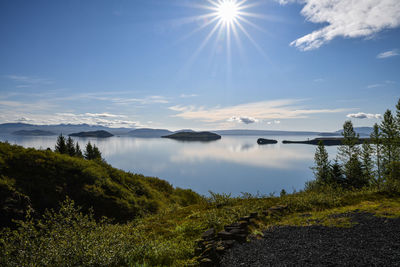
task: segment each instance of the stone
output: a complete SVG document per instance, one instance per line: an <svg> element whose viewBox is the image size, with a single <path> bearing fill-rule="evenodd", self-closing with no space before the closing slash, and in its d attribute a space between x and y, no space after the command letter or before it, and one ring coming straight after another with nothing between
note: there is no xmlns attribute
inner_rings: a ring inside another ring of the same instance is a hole
<svg viewBox="0 0 400 267"><path fill-rule="evenodd" d="M215 237L215 230L214 228L210 228L210 229L203 233L202 235L202 239L205 240L209 240Z"/></svg>
<svg viewBox="0 0 400 267"><path fill-rule="evenodd" d="M224 231L219 231L221 232L218 232L217 236L222 239L224 240L231 239L232 234L228 232Z"/></svg>
<svg viewBox="0 0 400 267"><path fill-rule="evenodd" d="M246 234L248 234L248 231L244 229L232 229L229 233L233 235Z"/></svg>
<svg viewBox="0 0 400 267"><path fill-rule="evenodd" d="M239 221L247 221L247 222L252 218L249 216L245 216L240 218L239 217Z"/></svg>
<svg viewBox="0 0 400 267"><path fill-rule="evenodd" d="M225 242L224 240L224 245L226 248L230 248L237 242L234 240L227 240Z"/></svg>

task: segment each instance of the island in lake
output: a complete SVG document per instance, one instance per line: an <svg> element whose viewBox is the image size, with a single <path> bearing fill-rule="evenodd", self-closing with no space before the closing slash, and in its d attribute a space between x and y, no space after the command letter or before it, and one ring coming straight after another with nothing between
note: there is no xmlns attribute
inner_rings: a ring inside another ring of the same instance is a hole
<svg viewBox="0 0 400 267"><path fill-rule="evenodd" d="M170 135L164 136L161 137L164 138L168 138L183 141L212 141L221 139L221 136L217 134L210 132L179 132Z"/></svg>
<svg viewBox="0 0 400 267"><path fill-rule="evenodd" d="M284 144L305 144L318 145L319 141L322 141L325 146L335 146L342 145L342 142L343 138L314 138L316 139L301 141L293 141L285 140L281 142ZM369 142L371 140L368 138L359 138L357 144L361 144L365 142L365 141Z"/></svg>
<svg viewBox="0 0 400 267"><path fill-rule="evenodd" d="M57 135L54 133L49 131L39 130L21 130L13 132L14 135L23 136L50 136Z"/></svg>
<svg viewBox="0 0 400 267"><path fill-rule="evenodd" d="M269 139L259 138L257 141L258 144L260 145L271 144L275 144L279 142L277 140Z"/></svg>
<svg viewBox="0 0 400 267"><path fill-rule="evenodd" d="M75 137L91 137L102 138L106 138L114 136L114 135L108 132L103 130L98 130L100 131L93 131L85 132L73 133L68 136Z"/></svg>

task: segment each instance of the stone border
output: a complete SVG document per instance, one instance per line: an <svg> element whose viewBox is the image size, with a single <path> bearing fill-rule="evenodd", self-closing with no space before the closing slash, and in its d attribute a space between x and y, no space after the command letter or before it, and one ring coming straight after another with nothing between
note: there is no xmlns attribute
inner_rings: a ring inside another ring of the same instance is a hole
<svg viewBox="0 0 400 267"><path fill-rule="evenodd" d="M264 211L259 215L256 211L247 216L239 218L238 222L224 226L224 230L217 233L214 228L212 228L203 233L201 240L197 240L197 247L195 251L200 266L220 266L220 260L225 252L231 248L237 243L246 243L250 234L249 226L256 226L256 222L261 216L264 217L281 214L289 207L286 205L278 205L272 207Z"/></svg>

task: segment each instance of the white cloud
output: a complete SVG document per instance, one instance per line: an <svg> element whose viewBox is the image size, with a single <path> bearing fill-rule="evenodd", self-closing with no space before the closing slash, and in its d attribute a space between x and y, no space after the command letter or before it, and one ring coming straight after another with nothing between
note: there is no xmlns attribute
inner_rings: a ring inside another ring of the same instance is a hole
<svg viewBox="0 0 400 267"><path fill-rule="evenodd" d="M297 2L305 5L300 13L310 22L322 24L329 24L294 41L290 44L304 51L309 50L316 49L325 44L338 37L353 38L365 37L368 38L385 29L395 28L400 26L400 0L296 0L275 0L282 4Z"/></svg>
<svg viewBox="0 0 400 267"><path fill-rule="evenodd" d="M108 118L123 118L127 116L123 115L118 115L107 113L85 113L85 115L91 117Z"/></svg>
<svg viewBox="0 0 400 267"><path fill-rule="evenodd" d="M198 95L196 94L182 94L181 93L180 98L187 98L198 97Z"/></svg>
<svg viewBox="0 0 400 267"><path fill-rule="evenodd" d="M282 100L267 101L247 103L238 105L223 107L215 107L211 108L190 106L175 106L169 107L169 109L178 113L173 116L191 120L198 120L206 122L219 122L226 121L234 117L238 117L237 114L241 114L239 118L253 118L259 120L276 120L275 124L280 119L307 118L310 114L333 113L348 111L348 109L308 109L298 104L303 100L285 99Z"/></svg>
<svg viewBox="0 0 400 267"><path fill-rule="evenodd" d="M240 123L249 124L255 123L259 121L258 120L254 118L250 117L246 117L240 116L238 117L234 116L232 117L227 121L231 121L231 122L235 121Z"/></svg>
<svg viewBox="0 0 400 267"><path fill-rule="evenodd" d="M29 87L29 85L37 84L41 85L46 84L52 84L53 82L52 80L43 78L34 77L30 76L14 75L5 75L4 77L8 79L12 80L15 82L23 83L23 85L19 85L17 86L18 88Z"/></svg>
<svg viewBox="0 0 400 267"><path fill-rule="evenodd" d="M378 60L379 59L383 59L391 57L398 56L400 55L398 51L395 49L396 50L391 50L383 52L377 55Z"/></svg>
<svg viewBox="0 0 400 267"><path fill-rule="evenodd" d="M365 119L381 119L382 117L382 115L380 114L373 114L361 112L358 113L350 114L347 115L348 118Z"/></svg>

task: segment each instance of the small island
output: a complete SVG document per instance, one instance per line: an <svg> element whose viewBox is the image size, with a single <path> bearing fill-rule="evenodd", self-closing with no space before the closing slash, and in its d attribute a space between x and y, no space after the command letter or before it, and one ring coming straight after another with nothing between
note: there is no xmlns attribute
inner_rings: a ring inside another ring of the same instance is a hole
<svg viewBox="0 0 400 267"><path fill-rule="evenodd" d="M168 138L183 141L212 141L221 139L221 136L217 134L210 132L179 132L170 135L164 136L161 137L164 138Z"/></svg>
<svg viewBox="0 0 400 267"><path fill-rule="evenodd" d="M102 138L106 138L114 136L114 135L108 132L103 130L98 130L100 131L94 131L82 132L69 134L69 136L74 137L91 137Z"/></svg>
<svg viewBox="0 0 400 267"><path fill-rule="evenodd" d="M14 135L23 136L50 136L57 135L54 133L49 131L39 130L21 130L13 132Z"/></svg>
<svg viewBox="0 0 400 267"><path fill-rule="evenodd" d="M285 140L281 142L284 144L303 144L318 145L318 144L321 140L322 142L325 146L335 146L342 145L342 142L343 138L314 138L316 139L301 141L293 141ZM365 142L365 141L368 142L371 140L368 138L359 138L357 144L361 144Z"/></svg>
<svg viewBox="0 0 400 267"><path fill-rule="evenodd" d="M257 140L257 144L261 145L270 144L275 144L279 142L277 140L269 139L260 138Z"/></svg>

